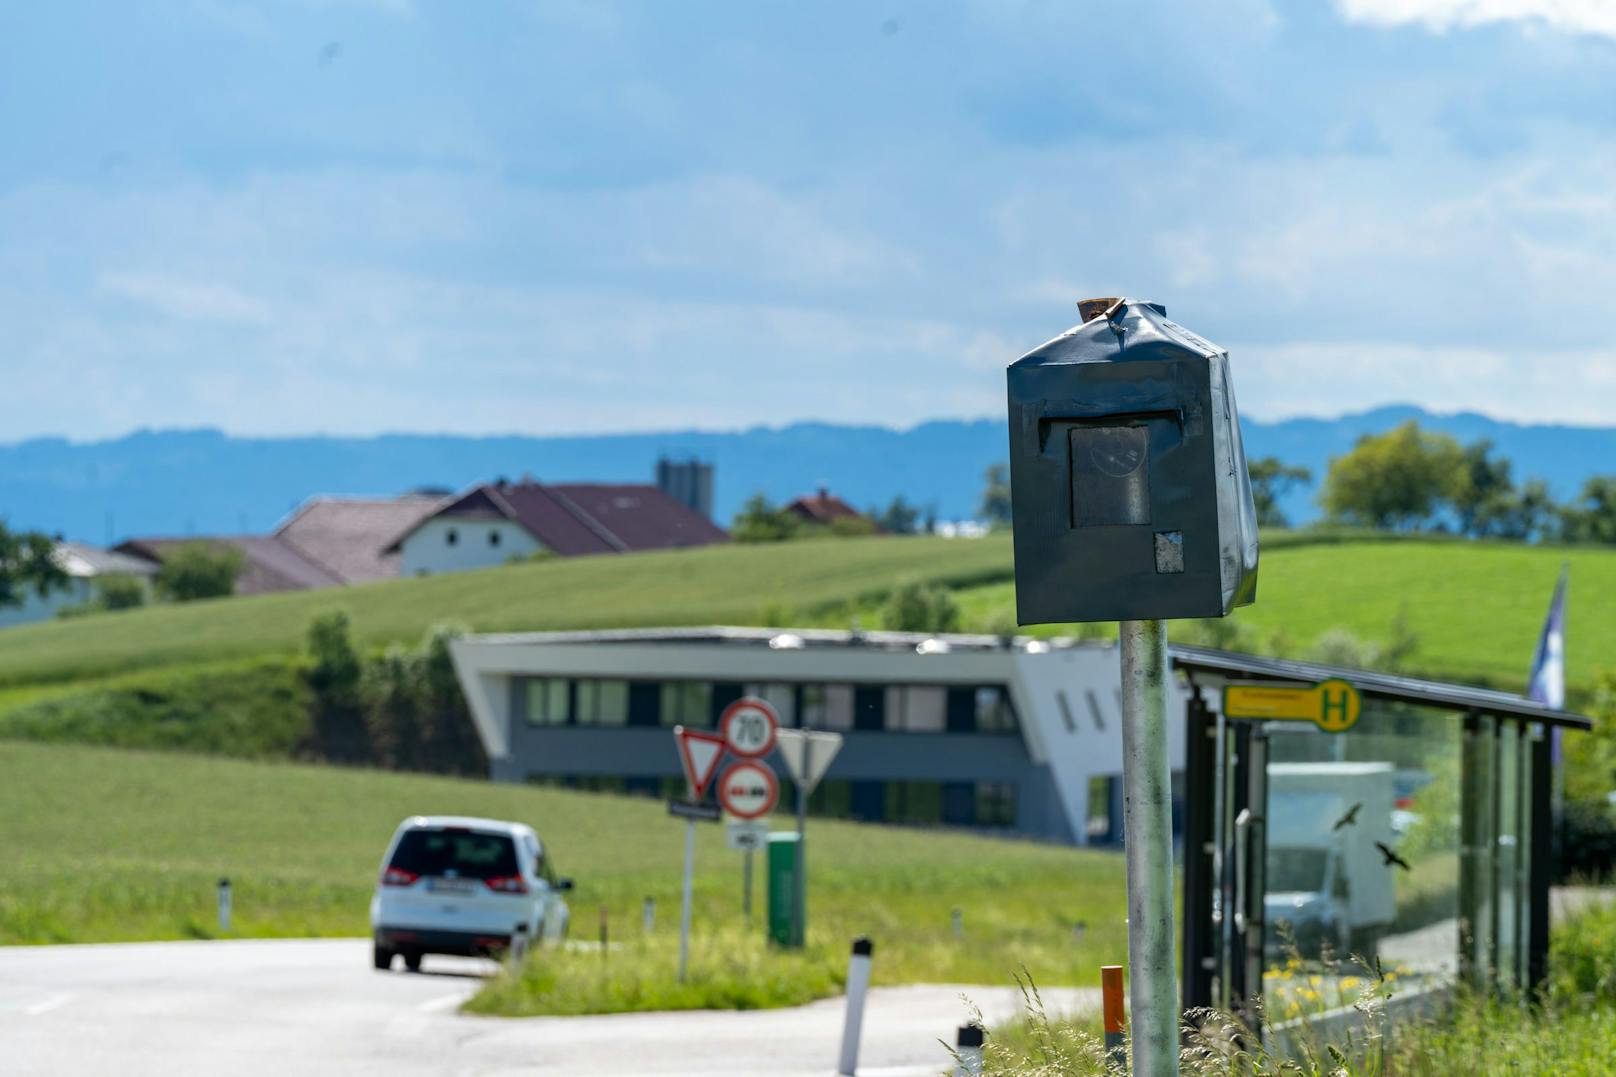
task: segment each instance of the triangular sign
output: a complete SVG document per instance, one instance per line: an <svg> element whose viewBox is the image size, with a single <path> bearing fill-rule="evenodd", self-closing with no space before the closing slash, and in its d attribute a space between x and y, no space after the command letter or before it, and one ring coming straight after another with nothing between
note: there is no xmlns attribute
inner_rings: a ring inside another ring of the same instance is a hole
<svg viewBox="0 0 1616 1077"><path fill-rule="evenodd" d="M694 730L688 730L681 726L675 728L674 732L681 762L686 778L695 798L701 799L716 773L725 748L725 743L722 737Z"/></svg>
<svg viewBox="0 0 1616 1077"><path fill-rule="evenodd" d="M811 792L823 777L843 743L842 735L834 732L781 729L778 734L776 749L782 757L792 778L798 785Z"/></svg>

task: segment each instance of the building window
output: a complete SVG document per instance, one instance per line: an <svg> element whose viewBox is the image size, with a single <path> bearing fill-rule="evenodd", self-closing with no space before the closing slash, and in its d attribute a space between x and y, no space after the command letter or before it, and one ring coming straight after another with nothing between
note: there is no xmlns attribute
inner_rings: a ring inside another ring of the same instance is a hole
<svg viewBox="0 0 1616 1077"><path fill-rule="evenodd" d="M1008 690L1002 686L984 686L975 690L975 724L977 733L1014 733L1018 731L1018 725Z"/></svg>
<svg viewBox="0 0 1616 1077"><path fill-rule="evenodd" d="M976 783L976 826L1006 828L1015 826L1016 804L1016 787L1010 782L988 781Z"/></svg>
<svg viewBox="0 0 1616 1077"><path fill-rule="evenodd" d="M713 686L708 682L684 681L666 681L660 685L660 724L665 727L681 725L690 728L709 728L712 724L711 712L712 708Z"/></svg>
<svg viewBox="0 0 1616 1077"><path fill-rule="evenodd" d="M746 695L766 700L776 710L781 727L792 727L797 726L795 702L796 691L794 685L782 683L759 684L755 683L746 685Z"/></svg>
<svg viewBox="0 0 1616 1077"><path fill-rule="evenodd" d="M576 683L576 699L574 713L574 720L577 725L622 726L628 722L628 682L620 680L581 680Z"/></svg>
<svg viewBox="0 0 1616 1077"><path fill-rule="evenodd" d="M452 528L447 530L445 537L447 546L455 546L458 542L458 531Z"/></svg>
<svg viewBox="0 0 1616 1077"><path fill-rule="evenodd" d="M534 678L526 681L526 720L529 725L540 726L564 725L569 721L568 697L568 681L560 678Z"/></svg>
<svg viewBox="0 0 1616 1077"><path fill-rule="evenodd" d="M947 690L941 686L890 686L885 691L885 728L889 731L939 733L947 730Z"/></svg>
<svg viewBox="0 0 1616 1077"><path fill-rule="evenodd" d="M885 783L884 820L889 823L919 826L937 824L943 822L943 806L944 794L942 782L917 781L890 781Z"/></svg>
<svg viewBox="0 0 1616 1077"><path fill-rule="evenodd" d="M488 539L488 545L491 547L497 547L501 544L502 536L499 530L497 528L489 530Z"/></svg>
<svg viewBox="0 0 1616 1077"><path fill-rule="evenodd" d="M851 730L854 725L854 688L849 684L804 684L801 689L801 725L805 728L828 730Z"/></svg>

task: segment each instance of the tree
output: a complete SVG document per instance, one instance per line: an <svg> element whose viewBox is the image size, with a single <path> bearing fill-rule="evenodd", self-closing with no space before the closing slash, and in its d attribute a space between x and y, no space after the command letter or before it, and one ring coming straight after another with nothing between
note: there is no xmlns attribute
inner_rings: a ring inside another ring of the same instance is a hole
<svg viewBox="0 0 1616 1077"><path fill-rule="evenodd" d="M1266 457L1249 461L1248 468L1259 527L1284 529L1291 525L1277 504L1293 486L1312 482L1312 473L1308 468L1287 466L1278 457Z"/></svg>
<svg viewBox="0 0 1616 1077"><path fill-rule="evenodd" d="M1519 541L1529 541L1547 536L1558 526L1560 508L1554 500L1546 480L1534 479L1528 481L1521 489L1500 506L1486 522L1487 533L1501 538Z"/></svg>
<svg viewBox="0 0 1616 1077"><path fill-rule="evenodd" d="M902 495L897 495L884 511L870 513L871 517L880 528L889 534L906 535L917 533L920 517L920 509L909 504Z"/></svg>
<svg viewBox="0 0 1616 1077"><path fill-rule="evenodd" d="M348 617L343 611L331 611L314 617L309 626L307 640L309 663L306 678L315 699L314 732L315 746L320 756L331 761L354 763L371 761L371 748L362 712L360 686L363 668L350 638Z"/></svg>
<svg viewBox="0 0 1616 1077"><path fill-rule="evenodd" d="M1007 464L999 463L990 466L984 474L985 485L978 512L981 518L994 528L1010 526L1012 519L1012 496Z"/></svg>
<svg viewBox="0 0 1616 1077"><path fill-rule="evenodd" d="M158 592L173 602L184 602L233 594L236 580L245 565L244 555L239 548L203 541L182 544L164 558L154 580Z"/></svg>
<svg viewBox="0 0 1616 1077"><path fill-rule="evenodd" d="M1331 460L1321 500L1328 516L1333 522L1391 530L1409 530L1428 525L1437 511L1452 500L1464 463L1464 454L1457 441L1449 435L1424 432L1412 419L1386 434L1362 436L1348 454Z"/></svg>
<svg viewBox="0 0 1616 1077"><path fill-rule="evenodd" d="M735 517L731 527L731 538L738 543L759 543L785 541L796 536L800 530L799 521L790 513L771 504L765 495L760 491L747 500L739 514Z"/></svg>
<svg viewBox="0 0 1616 1077"><path fill-rule="evenodd" d="M422 642L420 681L422 693L423 756L427 769L437 772L473 776L487 776L488 762L481 740L476 731L454 668L450 648L451 641L467 632L465 626L453 623L440 623L431 627Z"/></svg>
<svg viewBox="0 0 1616 1077"><path fill-rule="evenodd" d="M1587 479L1578 498L1562 510L1562 535L1567 541L1609 544L1616 544L1616 475L1600 475Z"/></svg>
<svg viewBox="0 0 1616 1077"><path fill-rule="evenodd" d="M69 578L54 556L55 544L49 536L39 532L14 532L0 522L0 608L21 605L31 591L43 600L52 592L69 588Z"/></svg>
<svg viewBox="0 0 1616 1077"><path fill-rule="evenodd" d="M1451 495L1459 533L1476 537L1484 537L1495 532L1509 516L1517 504L1517 495L1511 475L1511 464L1507 459L1493 456L1493 443L1485 438L1463 447L1460 470Z"/></svg>
<svg viewBox="0 0 1616 1077"><path fill-rule="evenodd" d="M944 589L926 585L916 581L908 581L901 584L893 591L884 605L881 612L883 626L890 631L941 633L958 631L960 621L960 611L952 595Z"/></svg>
<svg viewBox="0 0 1616 1077"><path fill-rule="evenodd" d="M365 663L359 684L364 720L372 761L391 769L424 770L422 725L420 710L420 657L395 642L378 658Z"/></svg>
<svg viewBox="0 0 1616 1077"><path fill-rule="evenodd" d="M147 594L145 584L138 576L125 573L107 573L96 578L94 586L96 604L100 609L113 610L136 608L145 605Z"/></svg>

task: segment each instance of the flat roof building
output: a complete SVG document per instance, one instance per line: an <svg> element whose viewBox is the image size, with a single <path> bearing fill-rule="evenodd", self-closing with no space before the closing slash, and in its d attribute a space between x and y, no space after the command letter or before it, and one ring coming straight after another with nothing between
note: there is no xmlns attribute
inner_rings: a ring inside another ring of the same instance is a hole
<svg viewBox="0 0 1616 1077"><path fill-rule="evenodd" d="M783 725L839 731L845 744L810 805L818 813L870 821L992 829L1045 840L1113 844L1121 838L1119 658L1115 645L952 635L710 627L706 628L471 636L452 643L455 665L497 780L553 782L588 788L671 796L684 786L670 727L711 728L726 705L743 696L760 696L775 705ZM1168 709L1170 746L1176 770L1183 755L1183 688L1174 683Z"/></svg>

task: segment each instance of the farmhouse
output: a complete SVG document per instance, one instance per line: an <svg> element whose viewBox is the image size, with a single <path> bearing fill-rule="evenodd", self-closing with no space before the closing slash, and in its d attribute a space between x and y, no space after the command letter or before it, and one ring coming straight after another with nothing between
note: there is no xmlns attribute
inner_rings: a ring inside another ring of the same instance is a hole
<svg viewBox="0 0 1616 1077"><path fill-rule="evenodd" d="M85 605L95 597L95 580L110 575L126 575L139 579L149 588L151 576L155 574L156 566L148 561L77 542L59 541L54 545L53 558L68 576L68 587L42 596L31 590L26 591L19 606L0 607L0 627L53 619L62 610Z"/></svg>
<svg viewBox="0 0 1616 1077"><path fill-rule="evenodd" d="M382 552L399 557L402 575L417 576L490 567L545 551L561 557L698 546L727 541L729 536L702 513L650 484L544 484L526 481L483 483L443 504L398 535Z"/></svg>

